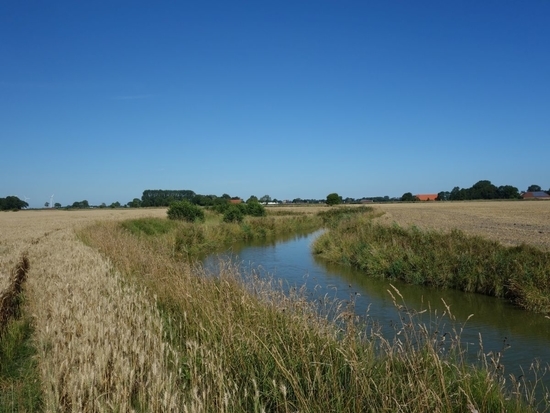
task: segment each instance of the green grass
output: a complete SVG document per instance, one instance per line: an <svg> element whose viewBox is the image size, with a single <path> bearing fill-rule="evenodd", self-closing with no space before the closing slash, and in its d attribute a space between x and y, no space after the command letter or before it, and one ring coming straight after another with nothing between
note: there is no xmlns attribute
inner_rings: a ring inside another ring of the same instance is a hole
<svg viewBox="0 0 550 413"><path fill-rule="evenodd" d="M403 228L396 225L390 226L375 224L360 215L342 219L327 232L317 239L313 247L314 253L330 262L351 266L362 270L367 276L401 280L409 283L478 293L503 298L525 309L546 314L550 314L550 254L528 245L513 247L504 246L495 241L488 240L478 236L469 236L456 229L447 233L436 231L422 231L415 227Z"/></svg>
<svg viewBox="0 0 550 413"><path fill-rule="evenodd" d="M42 395L36 361L34 357L36 353L32 340L33 327L31 320L27 315L15 319L11 319L5 327L0 337L0 412L36 412L41 410L42 404Z"/></svg>

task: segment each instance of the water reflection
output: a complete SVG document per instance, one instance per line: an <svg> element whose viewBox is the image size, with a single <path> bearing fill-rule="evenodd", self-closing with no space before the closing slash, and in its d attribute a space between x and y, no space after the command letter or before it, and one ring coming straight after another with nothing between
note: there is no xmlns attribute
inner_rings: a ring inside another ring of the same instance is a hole
<svg viewBox="0 0 550 413"><path fill-rule="evenodd" d="M344 300L355 299L355 313L369 317L389 331L395 322L399 320L399 315L388 292L392 288L387 280L373 279L358 271L346 267L331 265L313 257L311 253L311 243L322 232L318 231L312 234L295 235L265 243L236 244L226 253L221 255L237 261L246 269L253 269L270 276L284 280L288 286L305 286L310 291L312 299L326 296ZM550 362L550 320L542 316L521 310L500 299L450 290L436 290L424 287L392 282L402 295L408 308L416 310L432 309L425 317L436 312L441 315L446 309L444 302L449 306L458 326L464 325L462 338L475 357L479 349L479 334L481 333L485 352L502 350L504 345L510 345L505 354L503 361L506 367L506 373L521 374L520 365L527 369L535 357L545 364ZM212 267L219 260L219 255L205 259L205 265ZM550 377L545 377L545 382L550 385Z"/></svg>

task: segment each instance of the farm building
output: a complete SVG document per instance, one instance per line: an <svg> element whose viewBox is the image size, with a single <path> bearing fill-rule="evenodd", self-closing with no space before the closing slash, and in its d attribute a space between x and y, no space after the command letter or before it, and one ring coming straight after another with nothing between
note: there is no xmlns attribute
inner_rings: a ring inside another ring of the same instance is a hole
<svg viewBox="0 0 550 413"><path fill-rule="evenodd" d="M522 194L522 198L525 199L533 199L546 200L550 200L550 195L549 195L545 192L541 191L538 191L534 192L526 192Z"/></svg>
<svg viewBox="0 0 550 413"><path fill-rule="evenodd" d="M415 195L420 201L435 201L438 195L439 194L419 194Z"/></svg>

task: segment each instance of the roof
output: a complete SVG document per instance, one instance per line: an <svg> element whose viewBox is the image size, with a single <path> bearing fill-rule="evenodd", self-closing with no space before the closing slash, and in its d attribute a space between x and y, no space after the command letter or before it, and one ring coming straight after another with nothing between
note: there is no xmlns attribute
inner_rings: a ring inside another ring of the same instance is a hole
<svg viewBox="0 0 550 413"><path fill-rule="evenodd" d="M432 201L436 199L438 195L439 194L416 194L418 195L414 195L421 201Z"/></svg>
<svg viewBox="0 0 550 413"><path fill-rule="evenodd" d="M526 192L521 196L525 199L550 199L550 194L549 196L546 192L540 191L536 191L534 192Z"/></svg>

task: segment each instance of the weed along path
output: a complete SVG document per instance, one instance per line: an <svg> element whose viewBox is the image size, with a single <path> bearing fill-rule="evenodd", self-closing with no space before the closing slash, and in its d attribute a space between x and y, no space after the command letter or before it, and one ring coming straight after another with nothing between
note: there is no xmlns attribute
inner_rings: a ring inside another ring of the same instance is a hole
<svg viewBox="0 0 550 413"><path fill-rule="evenodd" d="M398 324L405 313L428 311L418 319L431 325L439 324L440 334L450 337L462 329L462 341L472 361L477 360L480 350L486 354L500 355L498 361L503 367L504 376L513 374L517 377L523 374L528 375L533 380L537 380L536 374L529 370L533 362L544 367L550 362L550 319L542 315L529 312L513 306L503 300L478 294L466 293L454 290L440 290L395 282L391 282L403 296L403 301L397 296L400 309L395 306L389 291L396 295L389 282L368 277L360 271L347 267L327 264L312 255L311 245L321 231L264 246L240 244L234 246L229 254L220 254L225 258L230 257L242 267L243 272L255 272L266 278L281 279L287 291L293 288L300 290L311 300L327 300L333 298L340 300L358 315L381 328L386 336L394 335L394 326ZM206 268L214 268L221 257L217 255L208 258L205 262ZM541 379L550 387L550 374ZM450 311L452 317L441 316Z"/></svg>

